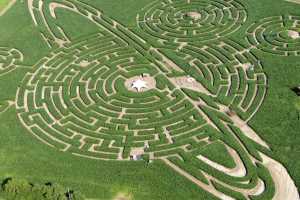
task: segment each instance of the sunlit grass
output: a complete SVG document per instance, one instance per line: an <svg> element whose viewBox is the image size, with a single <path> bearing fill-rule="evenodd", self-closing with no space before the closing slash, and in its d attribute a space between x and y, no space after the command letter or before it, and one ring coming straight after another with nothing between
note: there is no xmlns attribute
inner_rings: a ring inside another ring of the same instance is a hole
<svg viewBox="0 0 300 200"><path fill-rule="evenodd" d="M11 0L0 0L0 12L8 5Z"/></svg>

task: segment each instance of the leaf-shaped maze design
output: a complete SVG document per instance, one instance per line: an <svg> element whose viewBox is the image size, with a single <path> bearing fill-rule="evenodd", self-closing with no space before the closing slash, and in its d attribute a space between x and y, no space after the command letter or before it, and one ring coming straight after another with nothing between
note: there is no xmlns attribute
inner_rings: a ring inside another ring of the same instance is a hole
<svg viewBox="0 0 300 200"><path fill-rule="evenodd" d="M268 171L273 171L269 164L278 165L261 152L269 152L268 145L260 139L247 123L260 107L266 94L267 78L263 71L262 63L251 51L252 47L245 47L230 39L222 37L235 31L245 22L247 15L246 9L239 1L229 0L224 1L176 0L155 1L143 9L142 13L137 18L138 24L142 31L151 38L158 38L157 43L150 43L96 9L75 0L60 0L51 5L36 2L31 9L32 16L39 12L45 19L41 5L55 13L55 6L70 10L93 22L101 29L98 33L69 42L58 39L47 24L47 20L38 19L34 15L36 25L43 26L42 36L49 44L58 41L63 41L62 45L37 63L32 71L28 72L17 92L16 105L19 118L22 123L29 131L43 142L55 148L88 158L110 160L129 160L131 151L142 148L144 159L161 159L171 167L204 189L221 198L233 199L237 197L241 199L248 199L252 196L274 195L272 175ZM224 145L235 162L237 167L229 169L202 156L202 150L216 144ZM152 87L142 92L136 92L128 88L128 81L145 73L152 82Z"/></svg>

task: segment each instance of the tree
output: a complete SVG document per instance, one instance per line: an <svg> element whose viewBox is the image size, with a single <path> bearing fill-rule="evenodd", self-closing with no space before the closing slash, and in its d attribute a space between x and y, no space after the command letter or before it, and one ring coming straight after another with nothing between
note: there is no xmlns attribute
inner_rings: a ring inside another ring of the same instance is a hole
<svg viewBox="0 0 300 200"><path fill-rule="evenodd" d="M83 200L85 199L83 195L78 192L76 192L72 190L67 190L63 187L57 184L48 183L44 184L32 184L25 180L15 179L8 178L10 179L6 179L1 185L1 189L0 192L1 196L3 196L8 200Z"/></svg>

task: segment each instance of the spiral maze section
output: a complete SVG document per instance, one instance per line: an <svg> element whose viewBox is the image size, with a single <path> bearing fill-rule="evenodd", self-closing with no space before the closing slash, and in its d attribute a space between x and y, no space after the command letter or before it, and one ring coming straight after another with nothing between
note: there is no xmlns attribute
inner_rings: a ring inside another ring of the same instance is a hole
<svg viewBox="0 0 300 200"><path fill-rule="evenodd" d="M236 31L245 21L247 17L247 13L243 5L238 1L232 1L230 0L226 1L218 0L214 1L210 0L166 0L162 1L156 1L143 9L143 12L138 15L138 24L141 29L149 35L164 41L189 42L194 41L201 42L218 39Z"/></svg>
<svg viewBox="0 0 300 200"><path fill-rule="evenodd" d="M269 17L262 20L254 24L248 29L247 34L247 39L252 46L264 52L270 53L275 55L286 56L300 56L300 16L277 16L273 17Z"/></svg>
<svg viewBox="0 0 300 200"><path fill-rule="evenodd" d="M24 78L24 85L19 89L17 106L21 121L32 133L44 142L65 151L69 151L73 153L103 159L127 159L131 147L144 147L146 143L151 146L159 143L166 144L165 148L169 148L165 133L168 129L174 131L173 135L179 135L183 138L184 132L179 132L180 129L188 132L188 126L192 124L195 129L205 123L190 103L184 97L180 91L167 85L168 81L164 79L152 65L144 60L141 55L134 51L128 49L126 44L116 38L108 41L109 36L98 34L94 37L73 44L59 51L39 64L39 68L36 72L30 73ZM160 85L161 90L157 88L139 93L127 89L124 81L145 72L152 76ZM183 126L174 125L178 123ZM198 132L193 135L201 134Z"/></svg>

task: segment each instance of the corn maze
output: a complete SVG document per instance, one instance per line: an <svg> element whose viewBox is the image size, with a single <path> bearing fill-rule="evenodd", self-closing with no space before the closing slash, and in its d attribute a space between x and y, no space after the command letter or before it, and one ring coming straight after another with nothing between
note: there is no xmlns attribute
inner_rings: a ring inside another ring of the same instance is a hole
<svg viewBox="0 0 300 200"><path fill-rule="evenodd" d="M139 16L140 17L138 22L141 28L153 36L161 39L167 41L171 40L181 42L203 41L214 40L231 33L238 29L245 21L247 16L247 13L243 5L238 1L224 1L220 0L214 1L203 1L199 0L189 1L184 0L178 1L167 1L154 1L151 5L147 6Z"/></svg>
<svg viewBox="0 0 300 200"><path fill-rule="evenodd" d="M255 48L265 52L285 56L298 56L300 51L300 39L290 39L288 30L298 30L300 18L295 16L267 18L251 25L244 34L249 44L247 47L228 37L246 23L248 13L243 1L233 0L172 0L154 1L142 9L136 18L138 29L133 31L94 7L76 0L58 0L54 1L28 0L28 9L36 28L40 30L42 38L52 50L50 54L39 60L25 75L17 91L15 104L20 122L28 131L42 142L59 150L89 159L130 161L132 152L140 150L144 161L162 160L165 164L203 189L222 199L298 199L298 194L293 182L282 165L268 156L269 147L248 124L262 104L267 92L268 84L262 61L251 51ZM70 39L62 28L54 23L57 8L72 12L83 18L94 23L99 31L91 35ZM22 62L22 53L17 50L0 49L0 74L9 72ZM143 78L144 75L152 80L152 87L141 92L130 89L127 84L128 80ZM229 163L225 160L218 160L214 154L214 149L223 149L222 155L234 164ZM203 153L210 149L212 154Z"/></svg>
<svg viewBox="0 0 300 200"><path fill-rule="evenodd" d="M288 15L290 16L278 16L266 18L254 24L249 28L247 32L247 36L249 43L258 49L265 52L277 55L286 56L292 55L296 56L300 56L300 38L298 32L300 28L300 16L294 16Z"/></svg>

